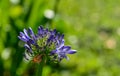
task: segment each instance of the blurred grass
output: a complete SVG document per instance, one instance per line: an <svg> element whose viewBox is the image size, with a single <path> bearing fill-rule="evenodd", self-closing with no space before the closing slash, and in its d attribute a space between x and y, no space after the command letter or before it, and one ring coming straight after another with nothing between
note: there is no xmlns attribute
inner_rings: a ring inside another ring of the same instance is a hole
<svg viewBox="0 0 120 76"><path fill-rule="evenodd" d="M70 59L69 61L63 60L59 65L45 66L44 69L43 76L118 76L120 75L119 71L120 65L120 40L120 0L66 0L0 0L0 76L34 76L35 67L31 64L29 64L23 60L23 56L22 55L24 51L24 49L17 37L20 31L24 28L32 27L35 32L37 31L37 27L42 24L46 27L52 28L56 28L60 32L65 34L65 40L67 45L71 45L71 46L78 51L75 55L67 55L71 58ZM44 13L49 9L53 11L55 16L53 16L55 17L50 19L46 17Z"/></svg>

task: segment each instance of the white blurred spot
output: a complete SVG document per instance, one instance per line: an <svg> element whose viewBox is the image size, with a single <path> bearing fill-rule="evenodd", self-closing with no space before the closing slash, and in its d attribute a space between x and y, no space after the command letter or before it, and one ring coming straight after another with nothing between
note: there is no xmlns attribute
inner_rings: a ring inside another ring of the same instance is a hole
<svg viewBox="0 0 120 76"><path fill-rule="evenodd" d="M46 11L45 9L44 15L46 18L51 19L55 16L54 11L49 9L47 9Z"/></svg>
<svg viewBox="0 0 120 76"><path fill-rule="evenodd" d="M114 49L116 46L116 40L112 38L108 39L105 43L106 47L110 49Z"/></svg>
<svg viewBox="0 0 120 76"><path fill-rule="evenodd" d="M10 0L10 2L14 4L17 4L21 1L19 0Z"/></svg>
<svg viewBox="0 0 120 76"><path fill-rule="evenodd" d="M11 49L10 48L6 48L6 50L5 48L1 54L1 58L5 60L6 60L10 57L11 51Z"/></svg>

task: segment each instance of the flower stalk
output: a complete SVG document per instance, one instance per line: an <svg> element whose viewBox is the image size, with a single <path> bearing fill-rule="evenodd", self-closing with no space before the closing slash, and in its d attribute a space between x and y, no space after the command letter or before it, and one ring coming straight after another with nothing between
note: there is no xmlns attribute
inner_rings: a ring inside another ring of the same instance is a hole
<svg viewBox="0 0 120 76"><path fill-rule="evenodd" d="M45 58L43 58L41 62L37 63L37 66L36 69L37 67L36 76L42 76L43 67L45 63Z"/></svg>

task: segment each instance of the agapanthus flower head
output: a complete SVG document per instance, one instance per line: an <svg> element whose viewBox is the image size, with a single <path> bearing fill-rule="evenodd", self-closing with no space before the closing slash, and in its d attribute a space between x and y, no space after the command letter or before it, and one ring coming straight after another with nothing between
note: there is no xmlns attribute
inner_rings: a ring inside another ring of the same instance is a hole
<svg viewBox="0 0 120 76"><path fill-rule="evenodd" d="M66 54L72 54L76 53L76 50L71 50L71 47L69 46L64 45L64 34L60 34L60 33L56 31L56 29L53 30L45 29L41 26L39 26L38 29L38 33L36 34L34 34L33 30L29 27L28 29L24 29L23 32L20 32L20 35L17 37L24 42L25 42L24 46L26 50L24 54L24 57L28 60L30 60L31 57L33 62L37 62L38 63L42 61L40 60L44 57L49 61L56 61L54 62L58 61L57 62L62 60L64 58L69 59Z"/></svg>

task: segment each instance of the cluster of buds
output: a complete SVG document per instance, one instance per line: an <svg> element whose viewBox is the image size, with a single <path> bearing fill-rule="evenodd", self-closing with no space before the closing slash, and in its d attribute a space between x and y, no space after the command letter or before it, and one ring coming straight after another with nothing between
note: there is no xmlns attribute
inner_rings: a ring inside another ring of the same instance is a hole
<svg viewBox="0 0 120 76"><path fill-rule="evenodd" d="M47 60L45 61L53 61L58 62L62 60L64 58L68 59L67 60L69 59L66 54L72 54L76 53L76 50L71 50L71 47L69 46L65 46L64 43L64 35L59 33L58 31L57 33L56 29L53 30L45 29L41 26L39 26L38 29L38 33L36 34L34 34L33 30L29 27L28 29L24 29L23 32L20 32L20 35L17 37L25 43L24 46L26 50L25 51L24 55L25 59L30 60L30 58L33 62L37 62L37 63L41 62L41 61L43 57Z"/></svg>

